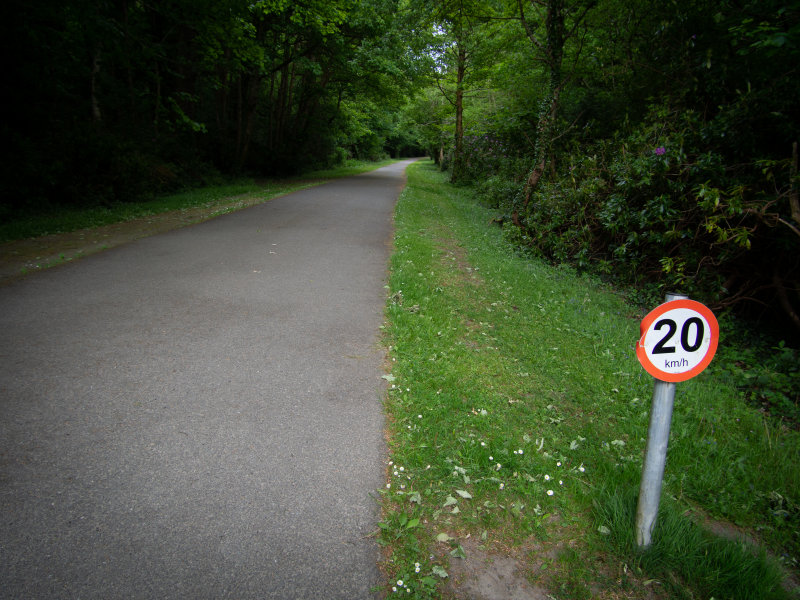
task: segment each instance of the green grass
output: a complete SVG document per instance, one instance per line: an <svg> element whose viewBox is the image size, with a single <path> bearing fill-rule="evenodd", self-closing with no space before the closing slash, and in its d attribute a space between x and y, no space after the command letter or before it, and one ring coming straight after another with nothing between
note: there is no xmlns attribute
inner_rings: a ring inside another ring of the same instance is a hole
<svg viewBox="0 0 800 600"><path fill-rule="evenodd" d="M608 528L609 540L620 557L624 557L632 569L659 579L674 597L693 598L687 587L701 597L733 597L743 599L782 598L787 597L781 588L781 573L767 557L765 551L737 541L716 536L685 517L676 501L667 499L659 510L659 535L647 552L641 554L636 547L629 523L635 519L636 495L630 489L618 490L601 496L596 503L596 518Z"/></svg>
<svg viewBox="0 0 800 600"><path fill-rule="evenodd" d="M256 194L270 195L283 193L283 189L290 190L290 186L283 184L274 184L264 187L256 185L253 181L242 181L234 183L183 192L146 201L123 203L118 203L108 206L74 207L54 207L47 210L12 216L0 225L0 242L29 238L47 234L64 233L85 228L91 228L172 211L188 209L200 206L209 207L226 205L233 198Z"/></svg>
<svg viewBox="0 0 800 600"><path fill-rule="evenodd" d="M534 569L529 576L559 598L596 596L598 591L613 597L647 598L648 590L688 597L788 598L775 583L776 560L703 536L696 552L710 557L706 563L681 548L705 518L725 520L750 532L787 565L796 569L799 550L800 435L747 407L738 392L708 372L678 386L664 487L666 517L656 525L653 554L632 551L633 529L628 500L637 495L653 382L636 360L634 348L642 315L612 290L573 271L515 255L487 210L479 206L468 189L452 187L430 163L418 163L409 168L409 183L397 206L395 248L391 264L385 336L391 363L391 383L386 400L391 458L379 541L386 546L385 571L391 581L403 580L403 597L440 597L445 572L462 551L466 536L481 540L481 546L536 562L535 548L550 548L556 557L546 572ZM717 564L735 554L741 575L723 573ZM755 580L758 593L739 594ZM626 497L625 511L612 508ZM683 568L672 561L687 555ZM598 528L627 534L604 535Z"/></svg>
<svg viewBox="0 0 800 600"><path fill-rule="evenodd" d="M242 180L222 185L205 187L140 202L118 203L109 206L75 207L53 207L48 210L35 210L25 214L6 215L0 223L0 242L36 237L47 234L64 233L80 229L97 227L163 213L200 207L214 209L214 215L230 212L239 208L322 183L331 179L345 177L372 170L396 161L388 160L380 162L359 161L351 160L341 167L310 172L296 178L264 181L257 183L252 180Z"/></svg>

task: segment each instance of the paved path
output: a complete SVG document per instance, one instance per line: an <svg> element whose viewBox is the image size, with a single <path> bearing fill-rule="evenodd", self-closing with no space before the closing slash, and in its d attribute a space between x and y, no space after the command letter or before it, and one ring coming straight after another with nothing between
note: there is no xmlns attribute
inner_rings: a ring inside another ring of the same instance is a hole
<svg viewBox="0 0 800 600"><path fill-rule="evenodd" d="M0 598L315 598L367 599L378 579L378 548L370 534L376 529L379 508L371 495L383 482L382 353L378 345L394 202L403 185L406 161L366 174L316 187L192 227L149 238L42 273L0 289Z"/></svg>

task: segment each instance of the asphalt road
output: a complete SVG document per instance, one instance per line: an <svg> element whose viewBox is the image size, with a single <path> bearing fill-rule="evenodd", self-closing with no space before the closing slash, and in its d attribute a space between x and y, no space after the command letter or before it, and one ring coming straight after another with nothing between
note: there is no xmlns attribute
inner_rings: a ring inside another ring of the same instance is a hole
<svg viewBox="0 0 800 600"><path fill-rule="evenodd" d="M393 206L404 182L406 162L299 192L206 223L145 239L50 270L0 288L0 598L315 598L367 599L378 582L378 547L373 537L379 514L374 496L384 479L382 352L377 341L383 312Z"/></svg>

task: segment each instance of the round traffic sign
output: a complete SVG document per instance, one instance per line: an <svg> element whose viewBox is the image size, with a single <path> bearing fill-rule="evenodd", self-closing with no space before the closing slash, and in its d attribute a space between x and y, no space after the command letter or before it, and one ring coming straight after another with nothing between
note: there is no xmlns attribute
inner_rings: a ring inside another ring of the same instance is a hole
<svg viewBox="0 0 800 600"><path fill-rule="evenodd" d="M668 382L679 382L687 380L695 376L705 369L711 361L716 351L719 338L719 328L716 318L706 306L693 300L680 299L664 303L647 314L641 324L641 336L637 344L636 353L640 362L647 372L657 379Z"/></svg>

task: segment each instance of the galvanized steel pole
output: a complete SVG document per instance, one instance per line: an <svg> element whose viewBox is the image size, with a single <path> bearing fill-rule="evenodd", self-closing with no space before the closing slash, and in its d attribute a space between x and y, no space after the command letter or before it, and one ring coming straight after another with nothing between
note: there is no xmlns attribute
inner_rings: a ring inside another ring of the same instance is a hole
<svg viewBox="0 0 800 600"><path fill-rule="evenodd" d="M675 384L655 379L654 389L646 448L636 516L636 540L640 550L650 546L660 500L674 402ZM666 302L682 299L688 299L685 295L667 293Z"/></svg>

